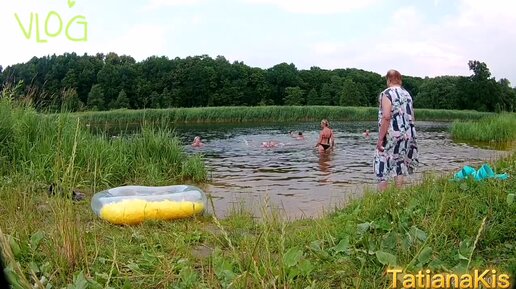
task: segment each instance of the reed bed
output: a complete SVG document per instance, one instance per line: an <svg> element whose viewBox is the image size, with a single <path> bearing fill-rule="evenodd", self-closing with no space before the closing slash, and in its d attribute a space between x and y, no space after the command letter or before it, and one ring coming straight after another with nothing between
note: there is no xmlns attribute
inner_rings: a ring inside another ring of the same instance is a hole
<svg viewBox="0 0 516 289"><path fill-rule="evenodd" d="M373 121L378 119L378 109L374 107L351 107L329 106L259 106L257 107L210 107L131 110L116 110L100 112L84 112L73 114L85 122L92 123L116 123L120 124L131 123L140 123L144 121L156 123L224 123L269 122L319 121L324 118L334 121ZM457 119L466 120L474 120L493 114L471 111L439 110L419 109L415 111L417 120L426 121L452 121Z"/></svg>
<svg viewBox="0 0 516 289"><path fill-rule="evenodd" d="M452 131L452 136L455 140L494 143L504 143L516 141L516 113L503 113L495 116L486 117L476 121L455 121L452 126L451 133Z"/></svg>

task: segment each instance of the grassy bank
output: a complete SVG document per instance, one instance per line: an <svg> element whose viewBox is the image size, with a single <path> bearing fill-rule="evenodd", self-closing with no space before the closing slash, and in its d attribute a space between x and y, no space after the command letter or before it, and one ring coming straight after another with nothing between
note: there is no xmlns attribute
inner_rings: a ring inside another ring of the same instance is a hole
<svg viewBox="0 0 516 289"><path fill-rule="evenodd" d="M412 272L427 268L435 272L453 272L458 273L479 269L495 268L500 272L516 273L516 238L516 203L509 204L508 193L516 191L516 153L508 158L492 165L497 172L511 173L511 180L457 183L428 177L420 185L401 191L388 191L383 194L370 193L343 209L321 219L287 222L280 218L277 211L264 210L266 218L257 220L245 214L236 214L224 220L208 218L191 219L172 222L149 222L133 227L114 226L100 220L93 215L88 202L74 204L59 198L49 198L44 193L32 190L21 184L4 184L0 187L2 244L6 249L10 273L17 282L43 287L50 283L53 287L82 288L389 288L392 277L384 274L387 268L397 267Z"/></svg>
<svg viewBox="0 0 516 289"><path fill-rule="evenodd" d="M494 116L486 117L476 121L455 121L452 126L452 137L456 140L462 140L480 142L486 142L503 143L516 141L516 114L505 113Z"/></svg>
<svg viewBox="0 0 516 289"><path fill-rule="evenodd" d="M146 121L168 123L172 122L183 123L213 123L232 122L236 123L247 122L276 122L299 121L319 121L325 117L333 121L377 121L378 109L374 107L300 106L260 106L258 107L214 107L192 108L156 109L134 110L119 110L100 112L85 112L74 114L84 121L88 122L101 123L105 122L122 124ZM417 109L416 114L417 120L436 121L450 121L458 119L464 120L477 119L491 114L472 111L438 110Z"/></svg>
<svg viewBox="0 0 516 289"><path fill-rule="evenodd" d="M54 118L43 117L30 107L12 102L6 94L0 101L0 174L6 181L21 178L31 186L48 188L52 183L69 191L73 188L95 189L116 186L126 183L151 184L155 185L182 182L204 182L207 176L202 159L198 156L188 156L184 153L178 140L168 130L143 127L141 134L111 138L105 135L93 135L82 126L80 120L68 114L61 114Z"/></svg>
<svg viewBox="0 0 516 289"><path fill-rule="evenodd" d="M263 204L264 218L258 220L240 210L223 221L207 216L170 222L148 222L135 226L114 226L96 217L90 206L91 195L101 189L126 183L136 183L157 185L178 182L203 182L206 175L201 157L189 157L182 152L177 142L167 130L143 129L142 134L114 139L95 136L82 129L84 119L66 114L46 119L28 107L19 107L5 98L0 101L0 245L8 267L6 271L17 288L252 288L388 288L392 279L384 271L389 267L397 267L412 272L428 268L436 272L464 272L468 270L494 268L501 272L516 273L516 239L516 204L513 194L516 190L516 153L491 165L495 171L510 173L510 179L505 181L493 180L459 183L427 176L419 185L400 191L391 190L381 194L369 193L344 208L317 220L286 221L279 212ZM79 203L60 195L48 196L47 189L50 182L59 183L65 192L80 187L89 198Z"/></svg>

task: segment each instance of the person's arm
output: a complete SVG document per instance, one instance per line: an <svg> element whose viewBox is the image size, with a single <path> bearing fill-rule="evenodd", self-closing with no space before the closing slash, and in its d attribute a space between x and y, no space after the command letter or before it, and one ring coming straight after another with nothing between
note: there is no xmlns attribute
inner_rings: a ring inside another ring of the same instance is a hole
<svg viewBox="0 0 516 289"><path fill-rule="evenodd" d="M322 136L323 132L321 131L319 138L315 146L316 147L318 147L319 143L320 145L322 141Z"/></svg>
<svg viewBox="0 0 516 289"><path fill-rule="evenodd" d="M388 129L390 125L390 121L392 117L391 112L391 107L392 105L389 99L384 95L382 97L382 116L380 129L376 148L380 151L384 151L383 144L383 140L385 137L387 133Z"/></svg>

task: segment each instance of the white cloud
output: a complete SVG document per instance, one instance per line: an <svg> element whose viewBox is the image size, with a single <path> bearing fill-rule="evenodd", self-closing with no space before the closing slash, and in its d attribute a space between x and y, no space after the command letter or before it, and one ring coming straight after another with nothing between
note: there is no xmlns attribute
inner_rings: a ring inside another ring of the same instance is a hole
<svg viewBox="0 0 516 289"><path fill-rule="evenodd" d="M139 24L132 27L120 36L106 43L97 42L94 46L98 47L97 51L112 52L129 55L139 61L143 60L151 56L156 55L160 56L166 54L167 39L170 40L171 33L169 33L169 29L161 25L143 24Z"/></svg>
<svg viewBox="0 0 516 289"><path fill-rule="evenodd" d="M147 4L144 9L147 10L153 10L165 7L184 6L188 6L195 5L201 3L202 0L150 0Z"/></svg>
<svg viewBox="0 0 516 289"><path fill-rule="evenodd" d="M468 60L477 60L485 62L496 79L507 78L511 81L512 85L516 85L516 59L511 56L516 48L516 18L512 15L516 8L516 2L499 0L491 2L486 2L478 0L461 0L455 15L446 16L439 20L425 21L424 12L411 7L404 7L393 13L383 30L376 35L362 35L361 39L350 41L321 42L312 45L312 62L321 63L323 67L331 68L346 67L355 67L373 71L383 74L390 68L396 68L405 74L417 76L462 75L471 75L467 64Z"/></svg>
<svg viewBox="0 0 516 289"><path fill-rule="evenodd" d="M314 50L316 54L323 55L330 55L338 52L342 48L340 44L332 42L320 42L322 43L317 43L313 46L313 50Z"/></svg>
<svg viewBox="0 0 516 289"><path fill-rule="evenodd" d="M302 14L334 14L350 12L355 10L367 8L379 2L379 0L317 0L319 1L311 0L244 0L249 3L274 5L281 9L291 13Z"/></svg>

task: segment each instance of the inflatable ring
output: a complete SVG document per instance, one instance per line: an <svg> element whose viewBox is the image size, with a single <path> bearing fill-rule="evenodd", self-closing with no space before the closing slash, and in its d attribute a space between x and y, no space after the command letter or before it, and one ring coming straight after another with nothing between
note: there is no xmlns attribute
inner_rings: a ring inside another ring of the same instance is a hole
<svg viewBox="0 0 516 289"><path fill-rule="evenodd" d="M197 187L185 185L177 185L175 186L154 187L138 186L127 186L114 188L99 192L93 196L91 206L96 215L102 219L114 224L125 225L132 225L141 223L147 220L167 220L191 217L203 213L207 205L207 199L205 193Z"/></svg>

